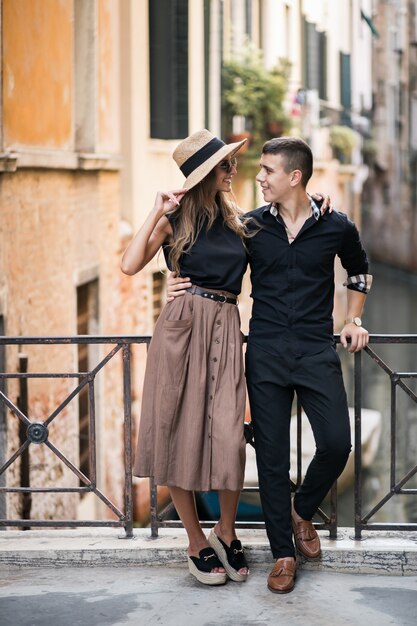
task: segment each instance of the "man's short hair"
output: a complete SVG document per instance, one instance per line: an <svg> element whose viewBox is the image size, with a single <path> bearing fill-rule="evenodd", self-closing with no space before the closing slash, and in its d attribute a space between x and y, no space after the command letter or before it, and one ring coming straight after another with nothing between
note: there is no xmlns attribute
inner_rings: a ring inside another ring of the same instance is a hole
<svg viewBox="0 0 417 626"><path fill-rule="evenodd" d="M284 167L284 172L289 173L295 170L300 170L302 173L301 185L306 188L308 182L312 175L313 171L313 157L311 149L306 142L299 138L295 137L281 137L271 139L264 144L262 150L262 154L281 154L285 159L286 163Z"/></svg>

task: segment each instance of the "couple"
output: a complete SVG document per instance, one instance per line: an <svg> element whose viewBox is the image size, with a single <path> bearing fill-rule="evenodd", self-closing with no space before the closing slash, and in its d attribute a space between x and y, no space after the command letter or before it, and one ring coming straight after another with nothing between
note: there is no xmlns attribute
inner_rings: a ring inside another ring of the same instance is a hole
<svg viewBox="0 0 417 626"><path fill-rule="evenodd" d="M277 594L292 591L296 572L295 547L309 559L320 556L320 542L311 520L330 487L343 470L351 448L348 409L339 360L333 342L334 259L337 254L347 272L347 315L340 342L353 353L368 344L368 334L359 320L371 281L367 259L354 224L338 211L323 213L318 202L305 191L314 167L310 147L299 138L275 138L264 144L257 179L267 205L244 215L230 198L231 182L237 171L235 155L245 141L227 145L204 129L183 140L172 155L186 178L182 189L157 193L154 208L122 257L122 271L131 275L141 270L162 246L168 267L182 278L169 280L169 301L160 315L148 353L137 454L134 469L135 476L154 476L156 484L166 485L189 538L188 569L200 582L211 585L224 584L228 578L238 582L246 581L249 571L242 546L235 532L236 511L244 477L245 453L244 427L245 383L237 297L248 262L251 269L253 307L246 357L246 378L254 432L261 501L275 565L268 577L268 588ZM291 405L296 391L312 427L317 449L300 488L292 501L289 476ZM220 519L206 538L198 520L193 491L219 490Z"/></svg>

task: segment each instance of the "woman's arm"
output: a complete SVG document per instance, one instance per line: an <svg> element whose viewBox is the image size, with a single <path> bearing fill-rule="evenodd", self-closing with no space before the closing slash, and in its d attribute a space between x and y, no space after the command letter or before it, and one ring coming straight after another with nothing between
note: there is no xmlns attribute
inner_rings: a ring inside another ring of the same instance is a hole
<svg viewBox="0 0 417 626"><path fill-rule="evenodd" d="M322 204L320 210L322 215L326 213L327 212L332 213L333 211L333 206L329 195L315 192L310 194L311 196L314 200L318 201L322 201Z"/></svg>
<svg viewBox="0 0 417 626"><path fill-rule="evenodd" d="M172 237L172 228L165 214L173 209L179 202L185 193L185 189L168 192L157 192L154 206L143 225L130 243L123 255L121 263L121 268L122 272L129 275L133 275L142 270L146 265L155 255L161 246L167 238Z"/></svg>

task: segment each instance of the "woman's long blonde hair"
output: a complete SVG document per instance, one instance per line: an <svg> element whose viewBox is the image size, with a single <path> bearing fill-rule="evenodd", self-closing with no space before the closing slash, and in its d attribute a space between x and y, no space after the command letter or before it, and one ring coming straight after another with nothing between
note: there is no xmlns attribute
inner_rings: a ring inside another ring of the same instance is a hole
<svg viewBox="0 0 417 626"><path fill-rule="evenodd" d="M203 226L205 220L207 217L207 229L211 228L219 212L222 216L225 223L228 227L244 240L249 234L245 224L244 213L234 201L230 200L225 192L217 192L213 200L213 187L215 183L215 170L213 169L201 182L187 192L182 199L178 208L173 211L175 215L174 236L170 243L169 260L172 270L180 274L180 257L191 250Z"/></svg>

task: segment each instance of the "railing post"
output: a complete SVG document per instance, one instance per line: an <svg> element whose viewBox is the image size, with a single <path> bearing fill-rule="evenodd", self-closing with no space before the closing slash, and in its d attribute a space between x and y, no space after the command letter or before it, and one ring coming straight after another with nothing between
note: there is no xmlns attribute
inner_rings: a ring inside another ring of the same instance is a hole
<svg viewBox="0 0 417 626"><path fill-rule="evenodd" d="M354 447L355 445L354 458L355 474L354 478L355 504L355 539L361 539L362 525L362 466L361 443L361 412L362 390L362 351L354 353L354 418L355 424L354 433Z"/></svg>
<svg viewBox="0 0 417 626"><path fill-rule="evenodd" d="M21 453L20 476L21 488L30 489L30 472L29 449L27 448ZM22 412L26 415L28 414L28 379L24 377L19 379L19 393L17 405ZM22 519L30 520L31 512L32 498L30 492L22 492L21 501ZM28 373L28 357L19 352L19 373L24 374ZM23 422L19 420L19 442L22 446L27 439L27 425ZM23 530L30 530L30 525L20 527Z"/></svg>
<svg viewBox="0 0 417 626"><path fill-rule="evenodd" d="M330 503L331 507L330 518L329 539L337 539L338 522L337 499L337 481L335 481L331 487L330 496Z"/></svg>
<svg viewBox="0 0 417 626"><path fill-rule="evenodd" d="M94 378L91 378L88 383L89 414L89 472L88 477L93 485L97 487L97 474L96 445L96 420L95 397L95 393Z"/></svg>
<svg viewBox="0 0 417 626"><path fill-rule="evenodd" d="M397 481L396 476L396 471L397 429L396 425L397 403L397 398L396 393L399 376L395 371L390 375L391 381L391 401L390 414L390 447L391 451L390 460L390 491L394 490Z"/></svg>
<svg viewBox="0 0 417 626"><path fill-rule="evenodd" d="M133 538L133 513L132 490L132 456L131 433L131 372L130 363L131 351L129 342L123 345L123 386L124 420L124 446L125 468L125 485L124 489L125 503L125 519L124 523L126 538Z"/></svg>
<svg viewBox="0 0 417 626"><path fill-rule="evenodd" d="M150 507L151 529L151 537L154 538L158 537L158 529L157 506L157 491L154 479L152 476L149 480L150 494Z"/></svg>

